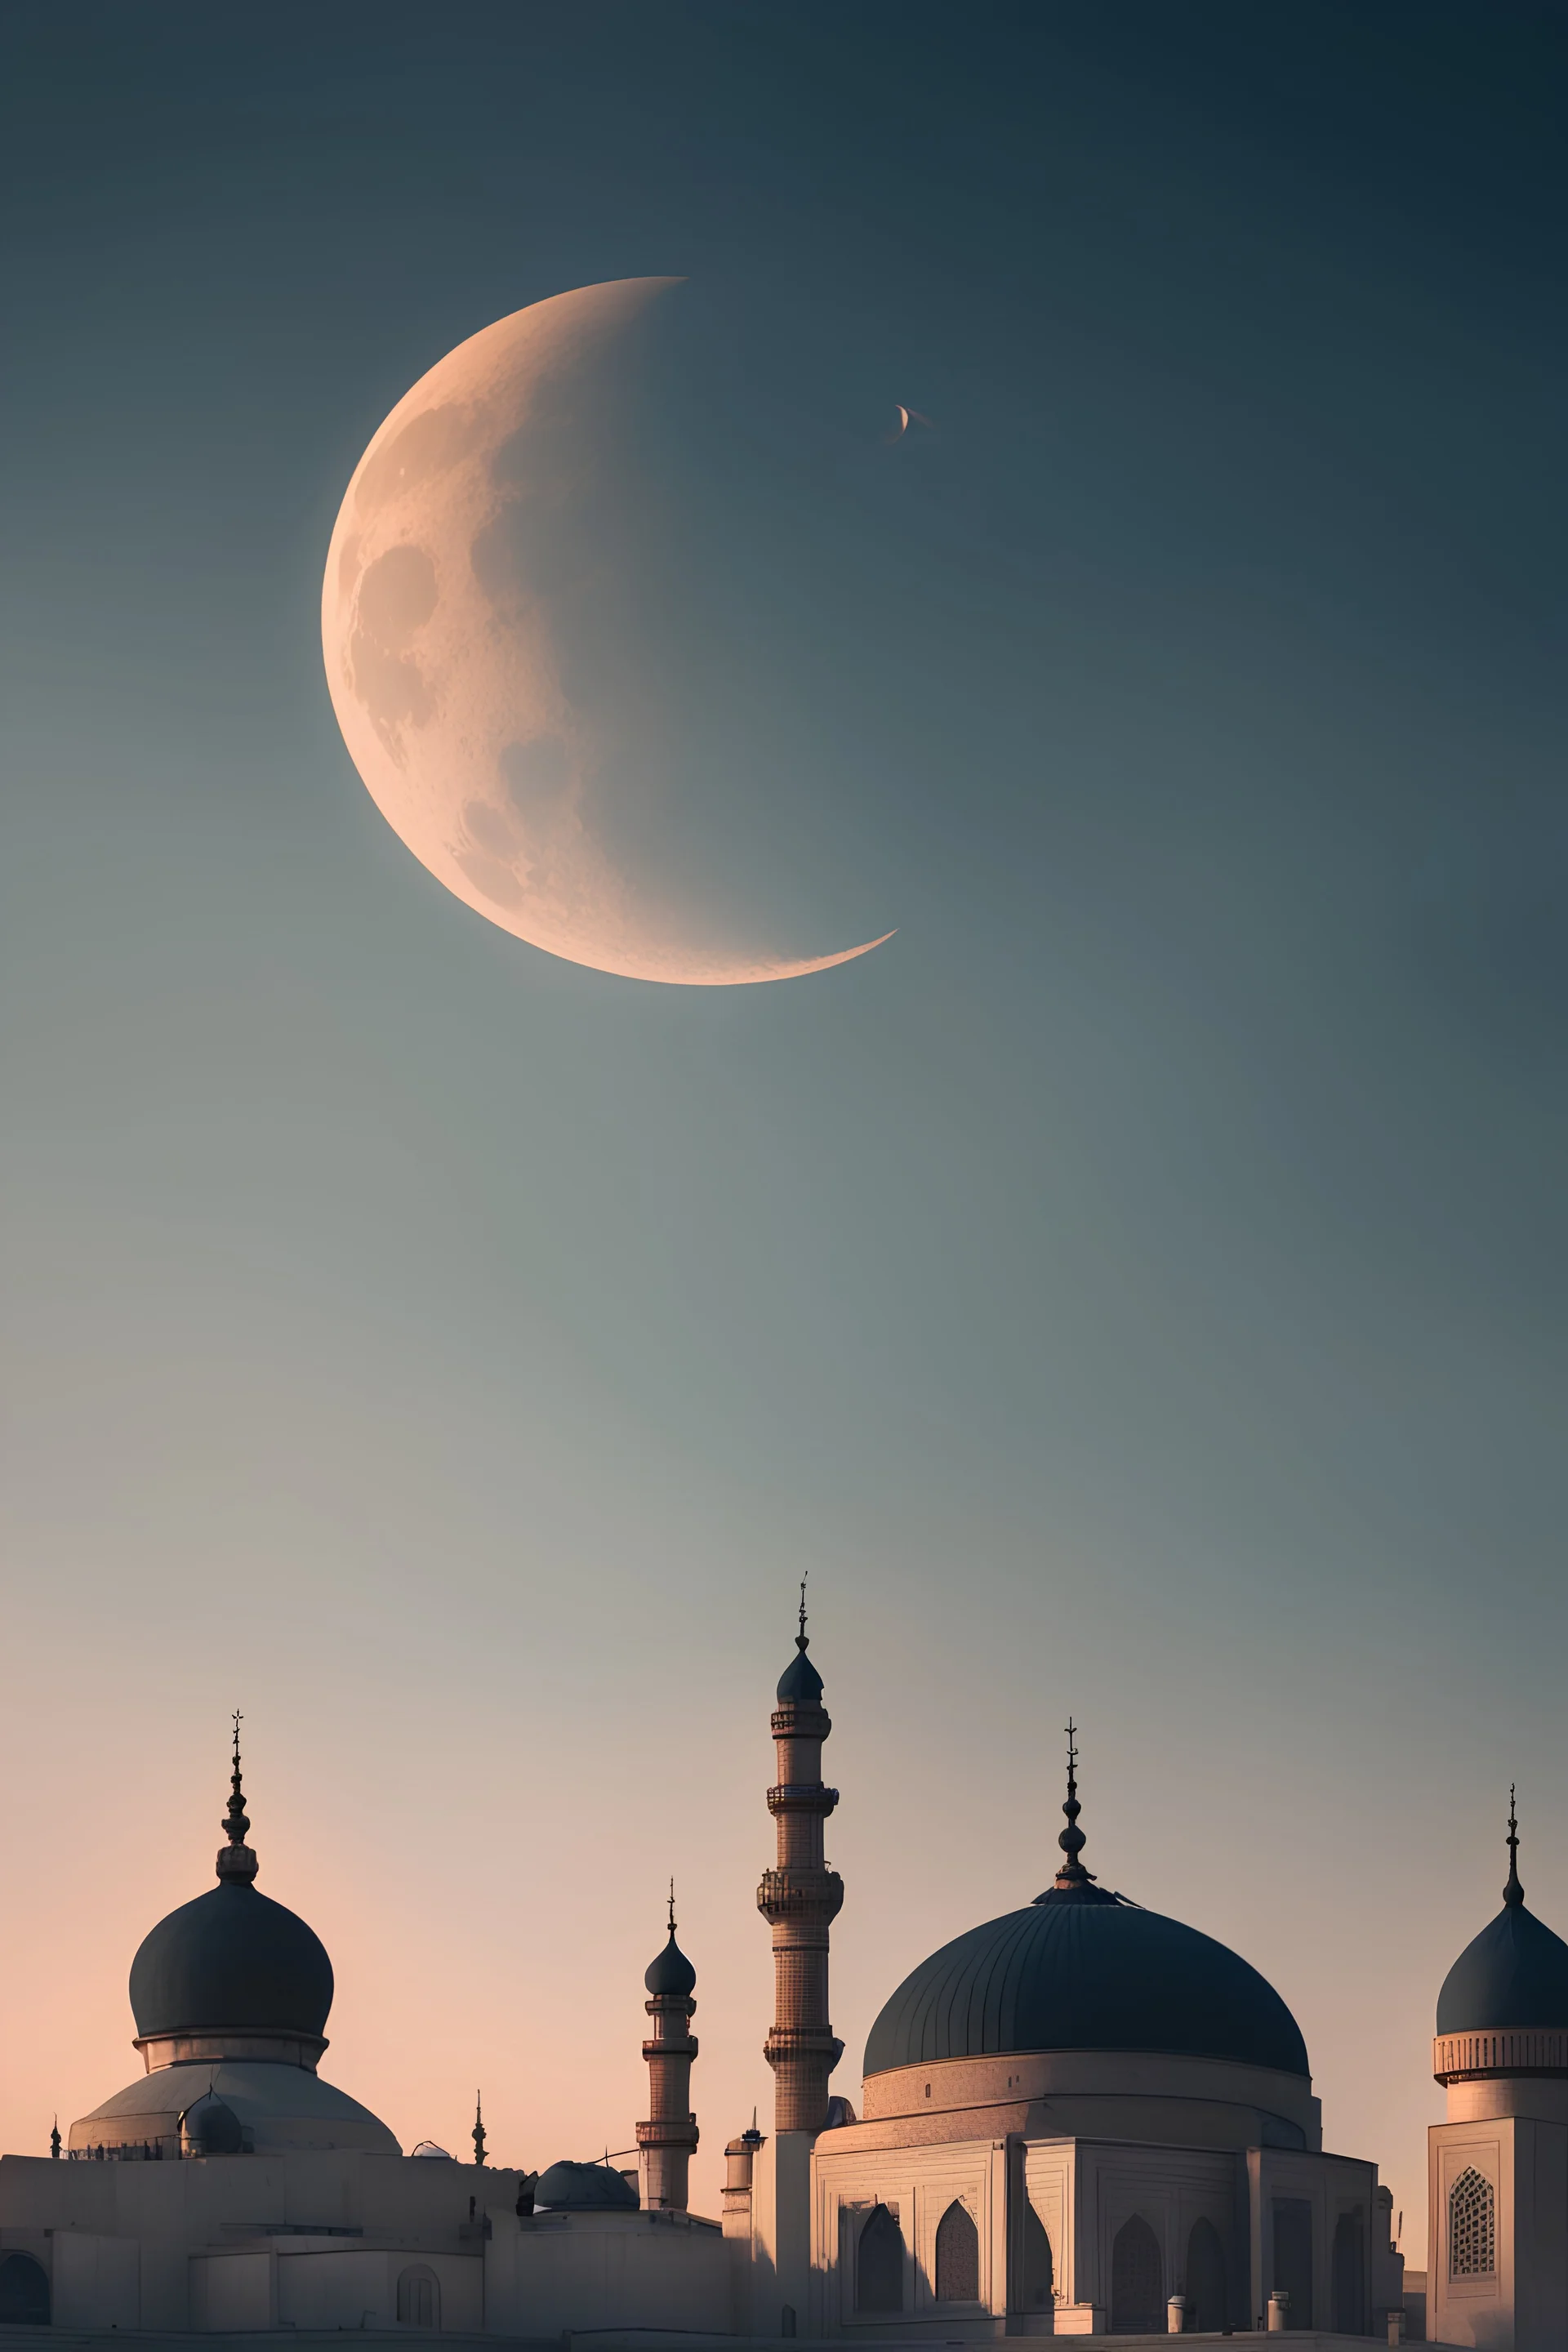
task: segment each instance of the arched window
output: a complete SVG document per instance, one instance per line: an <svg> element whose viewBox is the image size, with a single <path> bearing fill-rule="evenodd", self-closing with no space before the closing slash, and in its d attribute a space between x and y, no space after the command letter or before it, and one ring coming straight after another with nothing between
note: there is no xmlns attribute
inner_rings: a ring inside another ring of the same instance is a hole
<svg viewBox="0 0 1568 2352"><path fill-rule="evenodd" d="M1032 2311L1054 2308L1054 2263L1049 2237L1031 2200L1025 2200L1020 2300L1023 2308Z"/></svg>
<svg viewBox="0 0 1568 2352"><path fill-rule="evenodd" d="M1223 2246L1214 2224L1205 2216L1194 2222L1188 2240L1184 2287L1189 2326L1194 2332L1221 2333L1229 2326L1226 2267Z"/></svg>
<svg viewBox="0 0 1568 2352"><path fill-rule="evenodd" d="M1453 2184L1448 2197L1450 2269L1452 2278L1489 2276L1496 2273L1496 2208L1494 2186L1473 2168L1467 2168Z"/></svg>
<svg viewBox="0 0 1568 2352"><path fill-rule="evenodd" d="M0 2260L0 2324L47 2326L50 2323L50 2294L48 2278L41 2265L33 2256L17 2251Z"/></svg>
<svg viewBox="0 0 1568 2352"><path fill-rule="evenodd" d="M1333 2327L1338 2334L1362 2335L1365 2323L1365 2280L1363 2219L1359 2213L1346 2212L1337 2221L1332 2246Z"/></svg>
<svg viewBox="0 0 1568 2352"><path fill-rule="evenodd" d="M397 2283L397 2319L400 2324L428 2329L440 2329L440 2298L439 2283L435 2273L423 2264L403 2270Z"/></svg>
<svg viewBox="0 0 1568 2352"><path fill-rule="evenodd" d="M857 2251L856 2306L857 2312L899 2314L903 2308L905 2244L899 2221L885 2203L876 2204L861 2230Z"/></svg>
<svg viewBox="0 0 1568 2352"><path fill-rule="evenodd" d="M935 2291L938 2301L974 2303L980 2301L980 2247L978 2231L974 2220L962 2200L956 2199L948 2206L938 2225L935 2244Z"/></svg>
<svg viewBox="0 0 1568 2352"><path fill-rule="evenodd" d="M1121 2334L1164 2333L1166 2326L1161 2249L1152 2229L1141 2216L1133 2215L1118 2231L1112 2246L1111 2332Z"/></svg>

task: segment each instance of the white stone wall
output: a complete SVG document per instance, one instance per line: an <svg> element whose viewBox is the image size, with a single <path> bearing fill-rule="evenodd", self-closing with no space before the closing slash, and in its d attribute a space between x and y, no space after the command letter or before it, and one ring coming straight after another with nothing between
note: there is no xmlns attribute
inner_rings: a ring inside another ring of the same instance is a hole
<svg viewBox="0 0 1568 2352"><path fill-rule="evenodd" d="M1568 2340L1568 2124L1534 2115L1471 2115L1432 2127L1429 2133L1429 2223L1427 2326L1429 2340L1499 2352L1558 2352ZM1451 2220L1453 2190L1466 2171L1474 2171L1492 2190L1495 2264L1489 2273L1456 2274ZM1465 2105L1502 2105L1500 2096L1489 2101L1467 2099ZM1461 2104L1450 2091L1450 2107ZM1494 2086L1467 2085L1469 2092Z"/></svg>
<svg viewBox="0 0 1568 2352"><path fill-rule="evenodd" d="M634 2328L728 2334L732 2326L731 2284L734 2252L716 2223L677 2212L546 2213L524 2219L496 2216L485 2252L485 2328L488 2333L539 2338L602 2329Z"/></svg>
<svg viewBox="0 0 1568 2352"><path fill-rule="evenodd" d="M942 2145L840 2147L837 2132L818 2140L813 2170L812 2259L816 2292L814 2333L890 2337L925 2322L944 2334L994 2333L1007 2308L1008 2238L1006 2142L958 2141ZM885 2204L899 2221L905 2242L903 2312L872 2315L858 2308L858 2258L860 2232L877 2204ZM937 2227L949 2204L962 2201L975 2222L979 2239L979 2297L963 2305L937 2300L935 2243Z"/></svg>

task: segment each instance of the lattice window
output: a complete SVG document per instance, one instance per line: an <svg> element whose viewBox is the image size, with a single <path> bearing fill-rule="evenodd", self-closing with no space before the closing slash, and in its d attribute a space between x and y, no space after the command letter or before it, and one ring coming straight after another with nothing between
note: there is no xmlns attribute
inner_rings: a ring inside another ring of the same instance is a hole
<svg viewBox="0 0 1568 2352"><path fill-rule="evenodd" d="M1454 2183L1449 2195L1450 2275L1455 2278L1491 2276L1496 2271L1496 2202L1494 2186L1473 2168L1467 2168Z"/></svg>
<svg viewBox="0 0 1568 2352"><path fill-rule="evenodd" d="M962 2200L952 2200L939 2222L935 2243L936 2297L939 2301L973 2303L980 2299L980 2245L976 2223Z"/></svg>
<svg viewBox="0 0 1568 2352"><path fill-rule="evenodd" d="M1118 2334L1151 2334L1163 2331L1167 2324L1163 2281L1162 2250L1152 2230L1142 2217L1134 2214L1118 2231L1112 2248L1111 2332Z"/></svg>

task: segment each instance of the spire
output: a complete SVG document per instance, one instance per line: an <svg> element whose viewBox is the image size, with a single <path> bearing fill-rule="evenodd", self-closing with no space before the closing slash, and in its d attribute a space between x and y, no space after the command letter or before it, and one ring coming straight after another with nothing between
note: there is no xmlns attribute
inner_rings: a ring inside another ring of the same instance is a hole
<svg viewBox="0 0 1568 2352"><path fill-rule="evenodd" d="M687 2000L695 1989L696 1972L677 1944L673 1877L670 1878L668 1902L668 1938L666 1946L650 1965L645 1975L645 1985L648 1992L656 1997L669 1995Z"/></svg>
<svg viewBox="0 0 1568 2352"><path fill-rule="evenodd" d="M476 2118L471 2136L475 2151L474 2160L477 2166L482 2167L487 2163L486 2147L486 2135L482 2118L481 2093L476 2090Z"/></svg>
<svg viewBox="0 0 1568 2352"><path fill-rule="evenodd" d="M1510 1908L1523 1906L1523 1891L1518 1874L1517 1860L1519 1843L1515 1805L1516 1790L1515 1784L1510 1784L1510 1806L1507 1843L1510 1852L1510 1865L1508 1881L1503 1895L1504 1906Z"/></svg>
<svg viewBox="0 0 1568 2352"><path fill-rule="evenodd" d="M1057 1873L1054 1885L1058 1889L1071 1889L1089 1885L1095 1877L1081 1864L1079 1858L1087 1841L1085 1835L1077 1825L1081 1808L1077 1796L1076 1768L1078 1754L1076 1744L1076 1727L1070 1717L1065 1729L1068 1738L1068 1794L1062 1809L1068 1825L1058 1836L1058 1844L1067 1858Z"/></svg>
<svg viewBox="0 0 1568 2352"><path fill-rule="evenodd" d="M809 1643L806 1630L807 1614L805 1606L806 1571L802 1578L800 1586L799 1629L796 1639L796 1647L803 1654L807 1650Z"/></svg>
<svg viewBox="0 0 1568 2352"><path fill-rule="evenodd" d="M258 1874L258 1859L245 1841L250 1823L246 1812L242 1786L239 1728L243 1717L237 1710L234 1713L233 1754L230 1797L223 1826L228 1843L219 1850L216 1873L221 1882L234 1881L248 1885Z"/></svg>
<svg viewBox="0 0 1568 2352"><path fill-rule="evenodd" d="M58 2128L57 2113L54 2118L50 2137L50 2156L55 2160L59 2160L62 2140Z"/></svg>

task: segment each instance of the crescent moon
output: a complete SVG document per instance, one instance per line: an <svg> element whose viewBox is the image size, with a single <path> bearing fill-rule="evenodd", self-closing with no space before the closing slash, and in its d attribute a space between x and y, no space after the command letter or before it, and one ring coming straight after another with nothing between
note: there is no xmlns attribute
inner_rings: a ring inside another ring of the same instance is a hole
<svg viewBox="0 0 1568 2352"><path fill-rule="evenodd" d="M629 329L680 279L615 280L548 299L501 320L457 347L418 381L386 417L353 471L331 538L321 597L322 644L329 690L348 751L378 808L414 855L449 891L489 922L558 957L622 977L683 985L740 985L792 978L832 968L871 951L892 932L828 954L784 958L696 943L689 917L657 907L609 855L595 819L595 791L610 759L582 649L603 643L605 596L615 597L615 562L603 540L602 393L619 379Z"/></svg>

